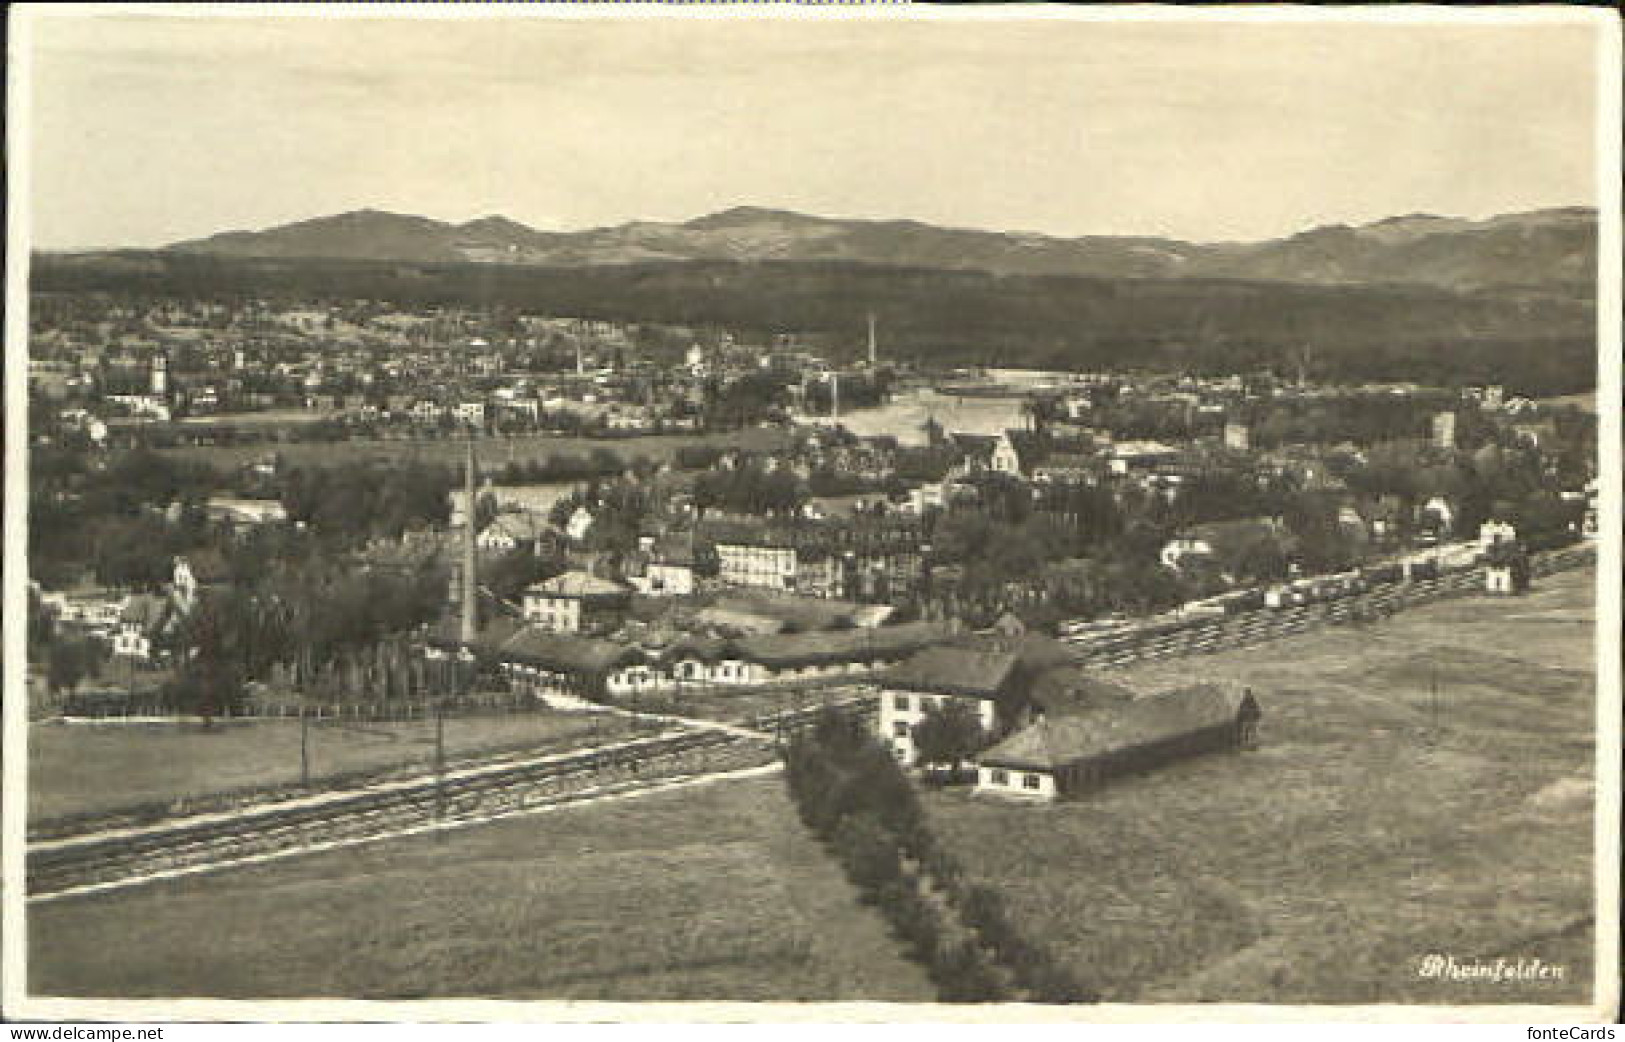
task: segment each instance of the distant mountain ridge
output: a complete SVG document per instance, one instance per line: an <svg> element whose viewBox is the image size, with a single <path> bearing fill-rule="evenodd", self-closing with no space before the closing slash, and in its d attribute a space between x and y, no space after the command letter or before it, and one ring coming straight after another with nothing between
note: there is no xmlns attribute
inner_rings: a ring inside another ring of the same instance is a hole
<svg viewBox="0 0 1625 1042"><path fill-rule="evenodd" d="M1194 243L1158 237L1111 236L1059 237L1037 234L946 228L909 220L862 220L829 218L745 205L680 223L637 222L576 232L544 232L497 214L455 225L424 217L366 209L254 231L233 231L170 245L169 250L249 258L298 258L417 262L473 262L574 267L666 261L847 261L903 267L986 271L1002 275L1056 275L1128 278L1225 278L1329 284L1418 283L1461 289L1500 285L1582 290L1595 279L1598 216L1592 208L1570 207L1503 215L1477 221L1424 214L1399 215L1361 226L1325 225L1285 238L1254 243Z"/></svg>

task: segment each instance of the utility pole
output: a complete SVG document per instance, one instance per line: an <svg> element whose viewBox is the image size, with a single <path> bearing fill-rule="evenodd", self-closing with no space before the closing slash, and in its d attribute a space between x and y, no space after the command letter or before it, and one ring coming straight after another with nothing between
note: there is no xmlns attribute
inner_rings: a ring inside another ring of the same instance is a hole
<svg viewBox="0 0 1625 1042"><path fill-rule="evenodd" d="M445 699L443 691L435 702L435 725L434 770L435 783L433 820L438 823L445 819L445 789L444 784L445 762L444 737L444 709Z"/></svg>
<svg viewBox="0 0 1625 1042"><path fill-rule="evenodd" d="M1428 713L1429 717L1428 737L1428 745L1437 744L1441 736L1441 720L1437 669L1434 665L1430 673Z"/></svg>
<svg viewBox="0 0 1625 1042"><path fill-rule="evenodd" d="M307 707L301 694L300 713L300 741L301 787L308 789L310 785L310 767L308 743L308 716Z"/></svg>

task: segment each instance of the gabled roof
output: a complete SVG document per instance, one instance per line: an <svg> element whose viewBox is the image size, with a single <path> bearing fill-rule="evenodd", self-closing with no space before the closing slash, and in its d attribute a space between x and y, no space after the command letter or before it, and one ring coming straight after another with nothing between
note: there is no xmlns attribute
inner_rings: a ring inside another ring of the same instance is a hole
<svg viewBox="0 0 1625 1042"><path fill-rule="evenodd" d="M1054 716L1071 715L1103 709L1133 701L1137 696L1133 690L1125 686L1093 676L1076 666L1057 666L1043 671L1034 681L1028 691L1028 697L1048 714Z"/></svg>
<svg viewBox="0 0 1625 1042"><path fill-rule="evenodd" d="M512 512L497 515L480 534L482 537L504 535L519 542L535 540L552 527L545 518L526 512Z"/></svg>
<svg viewBox="0 0 1625 1042"><path fill-rule="evenodd" d="M610 641L553 632L527 626L520 630L502 645L498 652L501 659L539 666L557 671L589 675L597 675L609 672L622 665L646 660L647 656L636 648Z"/></svg>
<svg viewBox="0 0 1625 1042"><path fill-rule="evenodd" d="M531 585L525 589L526 595L536 594L552 597L583 598L626 596L629 592L628 588L619 583L597 577L583 571L571 570L549 579Z"/></svg>
<svg viewBox="0 0 1625 1042"><path fill-rule="evenodd" d="M960 695L984 699L998 699L1004 695L1016 669L1018 658L1013 652L995 651L959 646L927 647L887 672L883 682L886 688L940 694Z"/></svg>
<svg viewBox="0 0 1625 1042"><path fill-rule="evenodd" d="M740 658L774 667L817 664L830 662L896 658L913 653L947 639L951 633L946 625L932 622L915 622L871 629L833 630L801 634L764 636L742 638L731 642L732 651Z"/></svg>
<svg viewBox="0 0 1625 1042"><path fill-rule="evenodd" d="M161 627L170 615L170 602L164 598L153 594L132 594L126 601L120 615L121 622L135 627L145 633L152 633Z"/></svg>
<svg viewBox="0 0 1625 1042"><path fill-rule="evenodd" d="M1024 769L1053 770L1113 753L1143 747L1234 722L1242 712L1257 714L1258 708L1250 693L1237 688L1212 684L1201 684L1152 695L1096 711L1075 715L1048 715L978 756L979 764Z"/></svg>
<svg viewBox="0 0 1625 1042"><path fill-rule="evenodd" d="M780 633L785 624L782 619L756 613L723 607L713 606L702 609L696 613L695 618L699 624L742 634L767 635Z"/></svg>

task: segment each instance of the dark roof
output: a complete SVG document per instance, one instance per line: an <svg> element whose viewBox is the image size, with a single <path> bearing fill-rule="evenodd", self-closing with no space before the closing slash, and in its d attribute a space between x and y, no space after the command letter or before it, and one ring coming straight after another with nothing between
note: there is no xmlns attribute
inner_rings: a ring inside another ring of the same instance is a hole
<svg viewBox="0 0 1625 1042"><path fill-rule="evenodd" d="M1231 723L1244 712L1258 713L1258 708L1250 693L1235 687L1201 684L1136 699L1111 707L1076 715L1046 716L979 755L978 762L988 765L1024 769L1052 770L1118 752L1138 748Z"/></svg>
<svg viewBox="0 0 1625 1042"><path fill-rule="evenodd" d="M884 681L886 688L996 699L1004 694L1016 669L1018 659L1015 653L955 646L926 648L887 672Z"/></svg>
<svg viewBox="0 0 1625 1042"><path fill-rule="evenodd" d="M823 631L803 634L762 636L741 638L731 643L733 652L743 659L777 667L841 661L858 661L870 658L898 658L947 639L951 633L946 625L932 622L915 622L879 628Z"/></svg>
<svg viewBox="0 0 1625 1042"><path fill-rule="evenodd" d="M966 642L964 646L978 651L1005 652L1013 655L1021 672L1030 677L1052 668L1074 665L1080 656L1074 648L1040 632L1030 630L1018 636L1005 635L995 632L980 634Z"/></svg>
<svg viewBox="0 0 1625 1042"><path fill-rule="evenodd" d="M646 656L637 649L615 642L547 631L533 627L524 627L504 643L498 653L502 659L538 666L564 672L591 675L607 673L624 664L646 660Z"/></svg>
<svg viewBox="0 0 1625 1042"><path fill-rule="evenodd" d="M685 634L661 650L660 657L667 660L674 660L691 657L712 661L725 657L729 649L729 642L723 639L706 637L692 634Z"/></svg>
<svg viewBox="0 0 1625 1042"><path fill-rule="evenodd" d="M1076 666L1059 666L1042 671L1029 687L1028 697L1050 715L1073 715L1123 704L1135 700L1137 694L1128 687L1090 675Z"/></svg>
<svg viewBox="0 0 1625 1042"><path fill-rule="evenodd" d="M120 616L122 622L132 625L145 633L151 633L160 628L169 617L170 602L164 598L153 594L133 594L127 599Z"/></svg>
<svg viewBox="0 0 1625 1042"><path fill-rule="evenodd" d="M622 598L629 595L629 589L620 583L600 578L584 571L572 570L528 586L525 591L526 595L537 594L544 596L579 599Z"/></svg>

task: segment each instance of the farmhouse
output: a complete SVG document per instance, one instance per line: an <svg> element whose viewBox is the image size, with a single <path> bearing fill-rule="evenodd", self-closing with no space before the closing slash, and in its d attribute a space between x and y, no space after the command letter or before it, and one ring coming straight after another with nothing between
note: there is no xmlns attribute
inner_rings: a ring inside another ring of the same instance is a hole
<svg viewBox="0 0 1625 1042"><path fill-rule="evenodd" d="M1095 711L1074 715L1047 715L979 755L977 792L1048 800L1082 792L1113 776L1151 769L1175 760L1211 751L1249 747L1255 742L1260 709L1250 690L1207 683L1138 698Z"/></svg>
<svg viewBox="0 0 1625 1042"><path fill-rule="evenodd" d="M930 709L942 709L955 700L970 705L986 733L997 729L1000 703L1015 699L1017 655L1010 651L984 650L962 647L933 647L917 653L891 671L880 681L878 729L880 735L901 762L912 765L919 758L912 731Z"/></svg>

